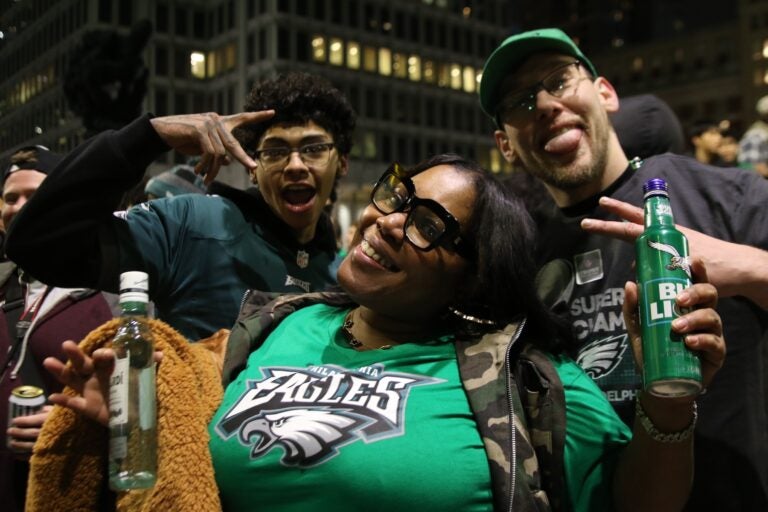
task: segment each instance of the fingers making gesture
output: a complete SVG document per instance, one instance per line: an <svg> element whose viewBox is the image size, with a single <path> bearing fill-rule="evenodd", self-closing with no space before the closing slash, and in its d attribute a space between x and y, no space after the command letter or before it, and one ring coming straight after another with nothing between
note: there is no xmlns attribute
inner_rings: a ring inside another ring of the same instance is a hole
<svg viewBox="0 0 768 512"><path fill-rule="evenodd" d="M153 118L150 122L161 138L167 145L183 154L190 155L202 155L194 170L199 174L204 174L206 184L212 182L222 165L228 165L233 158L241 163L249 170L255 168L257 164L246 152L232 134L233 130L239 127L264 121L275 115L273 110L246 112L223 116L212 112L207 113L169 116Z"/></svg>

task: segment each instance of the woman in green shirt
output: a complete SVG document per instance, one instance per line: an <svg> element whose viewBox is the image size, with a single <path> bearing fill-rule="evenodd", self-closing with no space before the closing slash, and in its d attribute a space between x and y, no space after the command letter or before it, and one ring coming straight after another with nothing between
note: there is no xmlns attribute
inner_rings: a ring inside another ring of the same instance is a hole
<svg viewBox="0 0 768 512"><path fill-rule="evenodd" d="M596 386L567 355L570 334L537 300L529 251L533 241L532 225L522 205L477 165L454 155L441 155L408 170L394 164L376 184L352 246L337 275L343 292L281 297L265 306L262 294L252 294L230 336L224 368L224 398L210 425L210 452L224 510L611 510L677 510L685 503L692 475L691 434L696 419L693 399L661 399L640 393L639 400L648 422L629 432ZM717 370L725 353L713 286L701 282L690 288L680 305L699 307L684 316L687 346L701 351L705 386ZM625 315L634 344L640 343L635 316L636 286L627 284ZM91 358L73 352L76 373L89 375L93 368ZM82 380L62 367L50 365L64 382L82 390ZM83 404L58 394L52 400L82 411ZM90 406L91 416L105 422L105 408ZM111 351L95 351L94 358L109 360Z"/></svg>

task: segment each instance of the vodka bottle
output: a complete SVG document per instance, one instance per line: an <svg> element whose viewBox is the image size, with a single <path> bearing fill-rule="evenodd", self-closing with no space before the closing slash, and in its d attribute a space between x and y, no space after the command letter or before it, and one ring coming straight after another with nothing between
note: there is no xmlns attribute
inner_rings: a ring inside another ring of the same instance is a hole
<svg viewBox="0 0 768 512"><path fill-rule="evenodd" d="M643 357L643 387L652 394L659 396L683 396L697 394L701 388L700 362L696 355L686 347L681 336L671 331L671 324L674 319L684 313L676 304L676 295L692 284L687 239L675 226L666 183L663 179L655 178L644 183L644 232L636 241L637 275Z"/></svg>
<svg viewBox="0 0 768 512"><path fill-rule="evenodd" d="M110 380L109 407L110 412L109 477L110 488L117 491L152 487L156 481L157 463L156 397L155 382L154 345L150 329L147 323L148 277L145 272L126 272L120 275L120 306L122 311L121 320L112 345L116 355L115 367Z"/></svg>

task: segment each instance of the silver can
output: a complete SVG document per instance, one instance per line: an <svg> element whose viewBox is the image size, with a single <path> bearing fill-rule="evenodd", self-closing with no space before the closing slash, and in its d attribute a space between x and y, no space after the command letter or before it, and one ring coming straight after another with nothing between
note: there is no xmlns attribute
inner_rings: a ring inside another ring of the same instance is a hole
<svg viewBox="0 0 768 512"><path fill-rule="evenodd" d="M46 401L43 389L35 386L27 385L23 385L13 389L9 398L8 428L15 418L34 414L42 409ZM10 447L11 438L7 437L7 442Z"/></svg>

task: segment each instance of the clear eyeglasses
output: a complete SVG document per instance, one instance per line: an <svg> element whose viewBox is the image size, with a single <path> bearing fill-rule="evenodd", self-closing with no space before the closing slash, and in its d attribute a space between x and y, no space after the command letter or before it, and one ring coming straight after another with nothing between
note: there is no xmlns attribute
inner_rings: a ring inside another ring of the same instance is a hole
<svg viewBox="0 0 768 512"><path fill-rule="evenodd" d="M532 86L507 94L501 102L497 111L497 120L514 122L525 117L536 108L537 96L539 92L543 90L553 97L562 98L574 94L579 82L585 77L579 73L581 62L577 60L559 66L550 72L541 80Z"/></svg>
<svg viewBox="0 0 768 512"><path fill-rule="evenodd" d="M322 142L303 145L298 147L280 146L265 148L256 150L252 153L259 161L265 169L272 169L285 166L288 162L292 153L296 151L305 165L313 167L321 167L329 163L331 151L336 145L331 142Z"/></svg>

